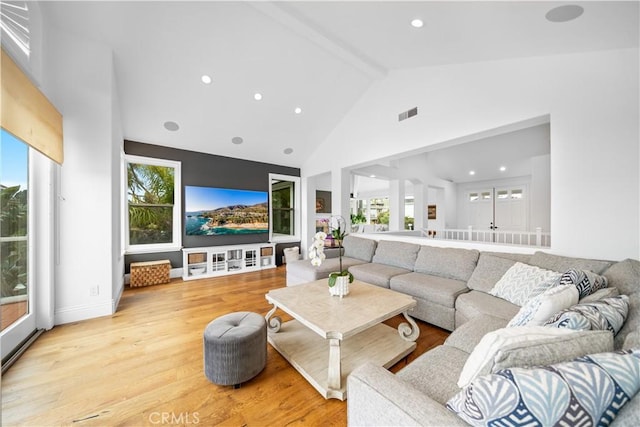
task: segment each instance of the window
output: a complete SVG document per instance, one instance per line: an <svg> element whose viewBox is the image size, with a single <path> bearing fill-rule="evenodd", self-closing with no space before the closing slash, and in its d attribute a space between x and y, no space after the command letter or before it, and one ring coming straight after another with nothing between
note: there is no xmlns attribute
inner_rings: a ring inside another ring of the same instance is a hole
<svg viewBox="0 0 640 427"><path fill-rule="evenodd" d="M270 223L270 241L296 241L300 240L300 178L284 175L270 174L270 204L271 208Z"/></svg>
<svg viewBox="0 0 640 427"><path fill-rule="evenodd" d="M523 190L521 189L515 189L511 190L511 198L514 199L522 199L523 197Z"/></svg>
<svg viewBox="0 0 640 427"><path fill-rule="evenodd" d="M126 223L125 245L127 253L140 253L179 250L181 246L181 205L180 162L132 156L125 156L126 166L126 214L124 215Z"/></svg>
<svg viewBox="0 0 640 427"><path fill-rule="evenodd" d="M1 163L0 172L0 226L1 294L0 303L3 308L1 325L2 331L29 312L28 301L29 272L28 268L29 256L28 226L29 222L29 204L28 189L29 149L27 145L2 129L2 136L0 140Z"/></svg>
<svg viewBox="0 0 640 427"><path fill-rule="evenodd" d="M508 190L498 190L497 193L497 198L501 200L503 199L507 199L508 197Z"/></svg>

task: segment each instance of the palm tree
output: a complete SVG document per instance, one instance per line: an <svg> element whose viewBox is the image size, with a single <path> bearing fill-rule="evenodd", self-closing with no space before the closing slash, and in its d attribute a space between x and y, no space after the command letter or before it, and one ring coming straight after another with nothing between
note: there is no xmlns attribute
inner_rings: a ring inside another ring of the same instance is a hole
<svg viewBox="0 0 640 427"><path fill-rule="evenodd" d="M130 238L130 243L134 244L147 243L164 243L172 241L174 192L174 168L161 166L129 163L127 166L128 180L129 220Z"/></svg>

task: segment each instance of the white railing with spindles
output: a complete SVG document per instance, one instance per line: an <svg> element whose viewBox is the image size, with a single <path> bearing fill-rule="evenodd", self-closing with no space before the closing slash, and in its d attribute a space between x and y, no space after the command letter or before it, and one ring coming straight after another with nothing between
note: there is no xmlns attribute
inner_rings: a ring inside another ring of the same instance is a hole
<svg viewBox="0 0 640 427"><path fill-rule="evenodd" d="M434 230L421 229L422 237L445 240L470 241L475 242L492 243L508 245L551 247L551 236L549 232L542 232L541 227L532 232L527 231L489 230L473 229L471 226L466 229L432 229Z"/></svg>

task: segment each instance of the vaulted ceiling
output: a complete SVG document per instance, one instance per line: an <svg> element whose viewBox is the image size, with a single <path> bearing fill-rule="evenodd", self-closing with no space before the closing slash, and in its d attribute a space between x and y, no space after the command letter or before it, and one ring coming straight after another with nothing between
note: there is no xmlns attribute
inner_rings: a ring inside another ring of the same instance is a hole
<svg viewBox="0 0 640 427"><path fill-rule="evenodd" d="M425 1L283 2L111 2L67 2L49 1L40 3L45 22L113 49L118 94L126 139L246 159L299 167L339 122L374 81L397 69L531 56L541 56L638 46L638 2L577 2L585 11L579 18L565 23L547 21L545 14L565 2L429 2ZM422 28L413 28L409 22L418 17L425 23ZM165 122L176 122L178 131L166 130ZM201 82L203 74L211 77L211 84ZM259 101L253 98L257 92L263 96Z"/></svg>

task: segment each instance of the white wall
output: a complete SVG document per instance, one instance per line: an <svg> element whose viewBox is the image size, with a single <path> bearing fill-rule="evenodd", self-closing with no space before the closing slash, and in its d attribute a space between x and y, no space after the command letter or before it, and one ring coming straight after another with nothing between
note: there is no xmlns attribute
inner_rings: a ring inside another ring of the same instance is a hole
<svg viewBox="0 0 640 427"><path fill-rule="evenodd" d="M552 252L577 256L617 259L640 256L640 212L639 141L638 49L623 49L611 51L430 67L392 72L387 78L374 83L302 167L303 176L325 172L327 165L322 153L341 152L341 156L335 158L332 167L346 167L376 159L459 138L548 114L551 119L551 212ZM399 123L396 115L410 106L418 106L419 116Z"/></svg>
<svg viewBox="0 0 640 427"><path fill-rule="evenodd" d="M103 45L76 37L59 28L47 27L45 35L43 74L43 91L63 115L65 161L60 170L60 183L58 261L55 276L55 324L65 323L112 313L114 284L114 244L119 238L119 231L114 229L114 213L120 209L114 199L114 185L119 181L119 173L115 173L113 156L119 151L112 146L121 135L113 135L117 125L111 120L114 114L113 95L113 62L111 50ZM97 290L97 295L89 296L92 288Z"/></svg>
<svg viewBox="0 0 640 427"><path fill-rule="evenodd" d="M550 155L538 156L531 159L531 175L530 196L530 227L532 231L539 226L543 232L549 232L551 229L550 219L551 203Z"/></svg>

